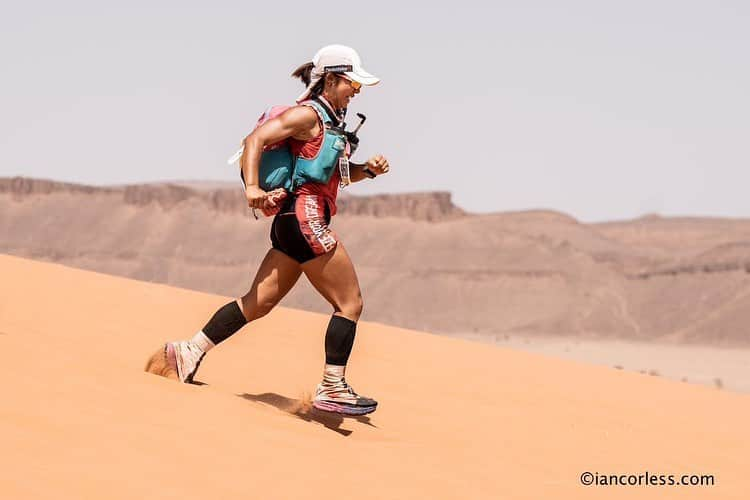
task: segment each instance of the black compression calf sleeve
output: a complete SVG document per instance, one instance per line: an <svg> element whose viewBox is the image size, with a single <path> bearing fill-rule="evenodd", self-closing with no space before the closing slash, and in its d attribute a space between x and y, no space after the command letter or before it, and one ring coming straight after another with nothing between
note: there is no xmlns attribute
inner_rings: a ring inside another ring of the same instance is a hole
<svg viewBox="0 0 750 500"><path fill-rule="evenodd" d="M326 364L345 366L351 353L355 336L357 323L341 316L333 315L329 323L325 338Z"/></svg>
<svg viewBox="0 0 750 500"><path fill-rule="evenodd" d="M205 335L216 345L225 340L242 328L248 322L242 312L235 300L222 307L215 313L202 330Z"/></svg>

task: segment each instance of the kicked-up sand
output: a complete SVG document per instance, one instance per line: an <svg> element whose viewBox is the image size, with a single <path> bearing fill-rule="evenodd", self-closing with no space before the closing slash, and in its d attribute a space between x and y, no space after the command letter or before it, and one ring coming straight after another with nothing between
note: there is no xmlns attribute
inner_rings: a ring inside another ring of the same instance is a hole
<svg viewBox="0 0 750 500"><path fill-rule="evenodd" d="M736 393L485 344L415 332L374 323L361 322L346 379L360 392L380 400L378 411L365 417L347 418L310 409L309 395L322 374L323 334L328 316L281 308L242 331L207 355L196 378L204 385L186 385L142 371L147 360L164 341L191 336L226 298L0 255L0 378L4 381L0 409L0 494L8 499L266 499L287 498L430 499L748 498L747 456L750 449L750 396ZM646 475L712 476L709 486L583 486L580 480L611 475Z"/></svg>

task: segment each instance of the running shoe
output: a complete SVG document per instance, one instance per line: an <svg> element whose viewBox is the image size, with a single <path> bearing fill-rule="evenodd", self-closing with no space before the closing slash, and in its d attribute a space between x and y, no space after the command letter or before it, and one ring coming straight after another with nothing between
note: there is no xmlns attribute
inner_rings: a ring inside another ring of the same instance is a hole
<svg viewBox="0 0 750 500"><path fill-rule="evenodd" d="M169 342L164 346L166 362L177 372L180 382L187 383L193 383L193 379L205 354L194 342L188 341Z"/></svg>
<svg viewBox="0 0 750 500"><path fill-rule="evenodd" d="M318 385L315 396L313 400L313 406L319 410L349 415L364 415L375 411L378 403L373 399L356 394L352 387L347 384L344 378L334 384L322 383Z"/></svg>

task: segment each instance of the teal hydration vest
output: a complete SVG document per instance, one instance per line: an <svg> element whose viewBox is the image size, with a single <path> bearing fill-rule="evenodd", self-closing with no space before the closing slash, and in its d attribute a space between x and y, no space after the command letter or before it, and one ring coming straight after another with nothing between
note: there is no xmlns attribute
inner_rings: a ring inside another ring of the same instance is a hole
<svg viewBox="0 0 750 500"><path fill-rule="evenodd" d="M342 154L346 154L347 146L347 141L342 128L333 125L339 121L330 114L327 108L315 100L309 100L300 104L314 108L323 126L323 140L320 148L316 156L310 159L293 155L287 141L266 148L261 155L259 167L259 185L265 191L270 191L282 187L288 191L292 192L300 186L309 182L325 184L329 182ZM268 120L280 114L288 108L276 106L267 110L258 122L256 127ZM242 152L238 151L234 158L236 160Z"/></svg>
<svg viewBox="0 0 750 500"><path fill-rule="evenodd" d="M346 154L347 146L347 140L342 128L332 125L339 121L330 115L327 108L314 100L310 100L301 104L312 107L316 111L324 127L322 144L316 156L311 159L299 157L295 158L295 164L293 170L292 190L308 182L321 183L325 184L329 182L341 156Z"/></svg>

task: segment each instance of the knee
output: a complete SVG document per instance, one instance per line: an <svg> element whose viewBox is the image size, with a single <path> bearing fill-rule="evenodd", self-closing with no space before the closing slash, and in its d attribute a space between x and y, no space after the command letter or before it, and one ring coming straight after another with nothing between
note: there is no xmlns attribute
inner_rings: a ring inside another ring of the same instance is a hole
<svg viewBox="0 0 750 500"><path fill-rule="evenodd" d="M262 318L270 312L275 306L277 302L271 301L262 301L252 302L243 298L241 302L242 311L248 322Z"/></svg>
<svg viewBox="0 0 750 500"><path fill-rule="evenodd" d="M358 321L362 313L363 309L363 300L360 292L357 295L352 297L343 304L339 309L342 314L347 318L353 321Z"/></svg>
<svg viewBox="0 0 750 500"><path fill-rule="evenodd" d="M360 296L359 294L355 303L357 319L362 314L363 310L363 305L364 307L363 300L363 299L360 293Z"/></svg>

